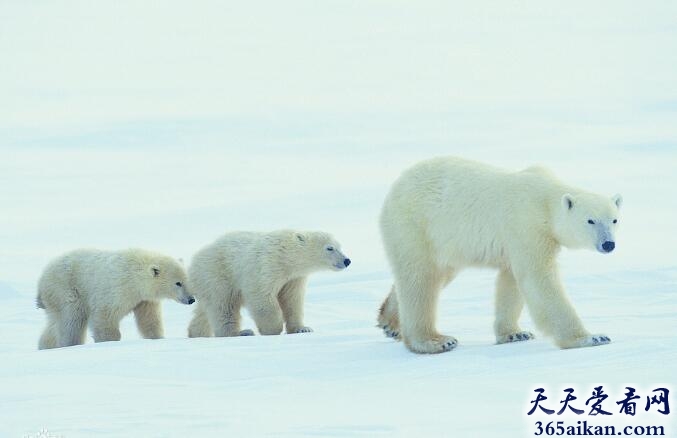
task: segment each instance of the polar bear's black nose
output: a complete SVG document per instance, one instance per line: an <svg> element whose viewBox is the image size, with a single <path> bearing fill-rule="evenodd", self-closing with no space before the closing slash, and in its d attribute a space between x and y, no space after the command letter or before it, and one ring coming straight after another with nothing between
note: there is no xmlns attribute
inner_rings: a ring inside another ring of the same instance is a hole
<svg viewBox="0 0 677 438"><path fill-rule="evenodd" d="M345 267L347 267L351 264L351 260L348 258L344 259L344 263L343 261Z"/></svg>
<svg viewBox="0 0 677 438"><path fill-rule="evenodd" d="M615 246L615 242L611 241L607 241L603 243L602 247L605 252L610 252L614 250Z"/></svg>
<svg viewBox="0 0 677 438"><path fill-rule="evenodd" d="M195 301L196 300L192 297L188 299L188 304L190 305L194 303Z"/></svg>

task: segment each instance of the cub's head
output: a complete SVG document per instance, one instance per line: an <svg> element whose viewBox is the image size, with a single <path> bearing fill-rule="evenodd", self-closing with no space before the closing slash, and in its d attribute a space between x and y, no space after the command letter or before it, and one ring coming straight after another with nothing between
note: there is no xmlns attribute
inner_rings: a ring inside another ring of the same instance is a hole
<svg viewBox="0 0 677 438"><path fill-rule="evenodd" d="M351 260L341 251L341 245L330 234L322 232L306 232L302 233L295 233L295 238L299 246L304 249L304 253L308 255L309 268L314 269L328 269L338 271L345 269L351 264Z"/></svg>
<svg viewBox="0 0 677 438"><path fill-rule="evenodd" d="M149 272L153 286L153 290L157 298L166 298L173 299L183 304L189 305L195 302L195 298L188 292L186 281L187 276L179 261L167 257L159 260L150 267Z"/></svg>
<svg viewBox="0 0 677 438"><path fill-rule="evenodd" d="M562 195L560 209L556 216L555 223L555 233L560 243L569 248L584 248L595 249L602 253L611 253L615 248L616 243L615 234L619 220L619 209L623 199L619 194L609 198L599 195L588 193L574 195L568 194Z"/></svg>

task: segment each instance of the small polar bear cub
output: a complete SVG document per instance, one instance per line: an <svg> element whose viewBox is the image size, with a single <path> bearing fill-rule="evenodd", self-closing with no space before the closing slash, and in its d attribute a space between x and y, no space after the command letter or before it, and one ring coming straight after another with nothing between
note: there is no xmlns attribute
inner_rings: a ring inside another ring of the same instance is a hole
<svg viewBox="0 0 677 438"><path fill-rule="evenodd" d="M46 349L84 344L88 323L95 342L116 341L121 339L119 324L122 318L133 311L139 332L144 338L155 339L164 337L160 300L164 298L173 299L184 304L191 304L196 300L187 292L185 271L179 262L167 256L140 249L130 249L119 251L106 251L91 249L81 249L70 252L55 259L45 269L38 283L37 306L46 311L48 319L47 325L39 341L39 349Z"/></svg>
<svg viewBox="0 0 677 438"><path fill-rule="evenodd" d="M311 332L311 328L304 325L304 296L308 274L322 270L340 271L348 267L351 262L342 252L340 244L329 234L321 232L302 232L290 230L281 230L270 232L233 232L225 235L199 251L193 258L188 271L191 288L198 301L188 332L189 337L224 337L255 334L250 330L241 330L240 307L247 307L261 335L279 335L285 324L287 334Z"/></svg>
<svg viewBox="0 0 677 438"><path fill-rule="evenodd" d="M543 168L534 167L518 172L509 172L479 163L450 157L440 157L419 163L403 173L393 185L383 205L380 222L383 241L394 276L393 289L381 307L378 319L387 336L402 339L410 350L417 353L439 353L456 348L457 339L438 333L435 322L438 293L464 268L474 266L492 267L499 270L496 286L494 331L498 344L531 339L533 335L520 329L518 320L525 302L537 327L562 348L584 347L610 343L609 336L589 334L567 297L559 277L556 259L560 247L593 249L603 253L611 253L616 245L615 234L622 200L620 195L609 197L587 192L567 185Z"/></svg>

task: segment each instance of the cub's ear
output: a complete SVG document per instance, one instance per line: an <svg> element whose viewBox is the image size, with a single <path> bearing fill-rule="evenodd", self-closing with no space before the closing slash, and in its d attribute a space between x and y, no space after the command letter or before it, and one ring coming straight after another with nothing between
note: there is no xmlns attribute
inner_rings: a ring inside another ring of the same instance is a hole
<svg viewBox="0 0 677 438"><path fill-rule="evenodd" d="M617 208L620 208L622 204L623 200L622 196L620 194L616 194L611 198L614 203L616 204Z"/></svg>
<svg viewBox="0 0 677 438"><path fill-rule="evenodd" d="M566 210L570 210L573 208L574 204L574 198L572 195L567 193L563 195L561 201L562 205Z"/></svg>
<svg viewBox="0 0 677 438"><path fill-rule="evenodd" d="M304 242L306 241L306 237L302 234L300 233L296 233L296 237L300 242Z"/></svg>
<svg viewBox="0 0 677 438"><path fill-rule="evenodd" d="M158 277L160 274L160 270L159 266L155 265L151 266L150 270L153 276L154 277Z"/></svg>

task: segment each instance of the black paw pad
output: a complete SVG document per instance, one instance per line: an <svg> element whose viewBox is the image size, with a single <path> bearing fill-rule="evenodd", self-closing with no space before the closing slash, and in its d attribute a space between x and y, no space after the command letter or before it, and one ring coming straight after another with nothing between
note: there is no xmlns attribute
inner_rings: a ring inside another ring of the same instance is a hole
<svg viewBox="0 0 677 438"><path fill-rule="evenodd" d="M594 336L592 339L593 345L597 345L606 344L611 342L611 339L607 336Z"/></svg>
<svg viewBox="0 0 677 438"><path fill-rule="evenodd" d="M449 351L456 347L457 342L455 341L446 341L442 346L442 350L445 351Z"/></svg>
<svg viewBox="0 0 677 438"><path fill-rule="evenodd" d="M399 331L391 329L388 325L384 325L386 326L383 326L384 334L388 337L393 338L397 338L399 335Z"/></svg>

